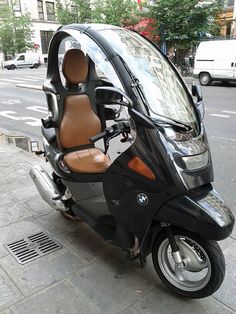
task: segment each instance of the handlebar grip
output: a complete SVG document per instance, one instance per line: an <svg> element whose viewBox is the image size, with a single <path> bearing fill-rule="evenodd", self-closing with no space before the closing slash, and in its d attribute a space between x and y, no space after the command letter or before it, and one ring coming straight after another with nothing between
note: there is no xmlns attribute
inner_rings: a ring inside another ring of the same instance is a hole
<svg viewBox="0 0 236 314"><path fill-rule="evenodd" d="M94 143L102 138L104 138L106 136L106 132L101 132L103 133L100 133L94 136L89 139L90 141L90 142Z"/></svg>

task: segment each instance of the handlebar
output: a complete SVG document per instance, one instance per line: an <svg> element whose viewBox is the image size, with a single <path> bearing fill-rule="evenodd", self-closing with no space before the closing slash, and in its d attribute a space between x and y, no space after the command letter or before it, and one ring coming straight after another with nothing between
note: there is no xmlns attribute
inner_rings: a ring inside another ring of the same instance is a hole
<svg viewBox="0 0 236 314"><path fill-rule="evenodd" d="M99 140L106 137L109 138L107 139L115 137L124 132L129 132L130 130L130 125L128 121L124 121L123 123L122 121L118 123L113 125L113 126L106 128L105 131L94 136L89 139L90 141L90 142L94 143Z"/></svg>
<svg viewBox="0 0 236 314"><path fill-rule="evenodd" d="M101 132L103 133L100 133L94 136L89 139L90 141L90 142L94 143L102 138L104 138L106 136L106 132Z"/></svg>

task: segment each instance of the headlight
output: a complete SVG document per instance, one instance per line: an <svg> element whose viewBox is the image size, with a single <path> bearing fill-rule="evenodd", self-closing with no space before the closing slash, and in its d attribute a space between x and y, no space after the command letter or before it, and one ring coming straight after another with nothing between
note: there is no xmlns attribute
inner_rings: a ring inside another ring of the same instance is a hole
<svg viewBox="0 0 236 314"><path fill-rule="evenodd" d="M207 166L209 158L208 150L203 153L198 155L191 156L187 156L183 157L182 158L185 164L187 169L190 171L198 170Z"/></svg>

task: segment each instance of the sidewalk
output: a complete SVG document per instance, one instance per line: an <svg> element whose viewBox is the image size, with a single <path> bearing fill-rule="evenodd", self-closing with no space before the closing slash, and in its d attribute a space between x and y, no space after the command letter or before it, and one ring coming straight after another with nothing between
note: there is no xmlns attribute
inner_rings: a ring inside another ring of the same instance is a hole
<svg viewBox="0 0 236 314"><path fill-rule="evenodd" d="M28 173L33 164L44 164L43 159L16 147L0 143L0 188L1 192L0 205L0 314L50 314L107 313L111 314L120 313L126 314L155 313L218 313L223 314L236 312L236 229L233 233L232 237L220 243L224 251L227 265L227 271L225 280L221 288L211 297L199 300L190 300L176 296L161 283L153 269L150 257L144 269L142 269L137 261L130 262L126 272L122 271L122 267L125 255L122 251L107 244L88 227L82 222L73 222L64 218L57 212L50 208L41 199L34 186ZM21 266L12 256L4 245L14 242L42 231L46 233L61 244L62 248L34 260Z"/></svg>

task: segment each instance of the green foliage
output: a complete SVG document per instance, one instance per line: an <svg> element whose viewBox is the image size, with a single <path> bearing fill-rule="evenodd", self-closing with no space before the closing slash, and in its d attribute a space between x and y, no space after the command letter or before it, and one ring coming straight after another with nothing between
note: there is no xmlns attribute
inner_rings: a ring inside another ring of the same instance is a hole
<svg viewBox="0 0 236 314"><path fill-rule="evenodd" d="M91 14L90 1L88 0L72 0L69 5L67 1L64 7L61 3L60 0L57 0L56 4L56 8L57 18L60 23L64 25L74 23L82 23L91 22Z"/></svg>
<svg viewBox="0 0 236 314"><path fill-rule="evenodd" d="M0 12L0 50L6 55L8 54L15 55L15 53L23 52L32 47L31 37L30 22L30 18L28 14L23 15L19 17L15 17L13 7L14 3L11 5L2 5Z"/></svg>
<svg viewBox="0 0 236 314"><path fill-rule="evenodd" d="M58 0L56 3L56 13L57 19L61 24L65 25L78 22L77 21L78 17L76 14L76 12L71 12L71 10L67 3L66 3L64 7L62 5L60 1Z"/></svg>
<svg viewBox="0 0 236 314"><path fill-rule="evenodd" d="M126 25L133 25L137 23L139 18L139 13L138 8L136 3L130 0L99 0L97 1L96 1L93 13L93 18L94 22L111 24L119 26Z"/></svg>
<svg viewBox="0 0 236 314"><path fill-rule="evenodd" d="M79 22L82 23L88 23L92 21L92 13L90 5L90 1L88 0L73 0L73 1L75 4L75 6L77 9L78 14L79 18Z"/></svg>
<svg viewBox="0 0 236 314"><path fill-rule="evenodd" d="M128 25L135 25L138 21L138 17L139 13L136 2L129 0L97 0L91 5L89 0L72 0L69 5L67 2L66 5L62 6L59 0L58 0L56 5L57 15L58 20L62 25L73 23L104 23L122 26L123 24Z"/></svg>
<svg viewBox="0 0 236 314"><path fill-rule="evenodd" d="M215 18L221 9L221 6L218 1L199 2L199 0L157 0L150 5L149 1L146 5L145 15L154 19L156 23L156 32L160 37L162 41L166 41L170 43L183 48L190 47L192 43L200 39L201 35L208 33L217 33L218 29L215 22Z"/></svg>

